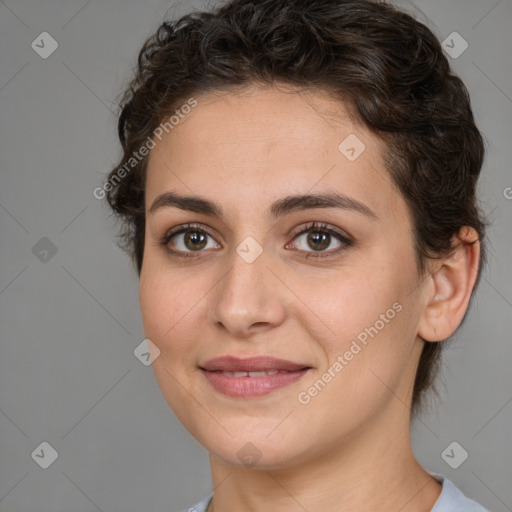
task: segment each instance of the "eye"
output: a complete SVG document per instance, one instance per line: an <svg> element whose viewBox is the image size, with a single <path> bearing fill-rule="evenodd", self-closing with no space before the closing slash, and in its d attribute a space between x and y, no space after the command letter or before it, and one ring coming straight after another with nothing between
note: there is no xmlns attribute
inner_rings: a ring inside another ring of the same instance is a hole
<svg viewBox="0 0 512 512"><path fill-rule="evenodd" d="M193 253L200 252L204 249L218 248L221 246L216 243L208 232L202 228L192 225L185 225L172 230L166 233L158 243L167 248L169 252L178 256L182 256L186 257L193 256ZM212 239L209 242L208 238Z"/></svg>
<svg viewBox="0 0 512 512"><path fill-rule="evenodd" d="M341 232L325 224L314 222L304 227L300 232L295 235L294 240L299 240L293 244L298 250L308 253L305 258L317 258L326 257L340 252L352 245L353 242L345 235ZM331 250L325 250L331 247Z"/></svg>
<svg viewBox="0 0 512 512"><path fill-rule="evenodd" d="M313 222L302 228L302 230L295 234L292 243L287 244L286 248L294 248L306 254L305 258L318 258L331 256L340 252L353 245L352 241L340 231L324 223ZM183 257L193 257L198 256L206 249L216 249L221 248L220 244L216 243L212 235L203 228L192 224L175 227L158 240L159 245L163 246L172 256Z"/></svg>

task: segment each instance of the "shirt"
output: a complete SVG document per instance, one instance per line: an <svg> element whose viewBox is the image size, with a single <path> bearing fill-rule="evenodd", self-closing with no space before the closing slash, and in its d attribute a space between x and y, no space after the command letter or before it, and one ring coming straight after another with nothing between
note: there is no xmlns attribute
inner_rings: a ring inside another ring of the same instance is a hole
<svg viewBox="0 0 512 512"><path fill-rule="evenodd" d="M442 484L442 490L438 499L431 510L431 512L490 512L473 500L465 496L459 488L448 479L435 475L436 479ZM207 509L213 496L213 492L207 496L193 506L182 512L206 512Z"/></svg>

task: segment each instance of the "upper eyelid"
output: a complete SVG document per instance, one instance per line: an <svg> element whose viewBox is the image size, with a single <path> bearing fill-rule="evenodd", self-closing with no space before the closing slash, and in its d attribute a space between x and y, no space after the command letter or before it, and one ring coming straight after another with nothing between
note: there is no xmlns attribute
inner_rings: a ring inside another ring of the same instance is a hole
<svg viewBox="0 0 512 512"><path fill-rule="evenodd" d="M204 227L204 225L195 223L191 223L189 224L180 225L170 229L165 232L164 237L169 237L186 232L190 230L194 230L201 231L205 233L213 238L216 238L212 232L216 233L216 230L208 226Z"/></svg>

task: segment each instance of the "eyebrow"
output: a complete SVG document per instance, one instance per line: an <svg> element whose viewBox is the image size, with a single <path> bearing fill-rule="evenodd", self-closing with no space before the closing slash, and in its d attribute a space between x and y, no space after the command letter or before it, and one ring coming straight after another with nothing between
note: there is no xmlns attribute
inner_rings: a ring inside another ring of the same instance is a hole
<svg viewBox="0 0 512 512"><path fill-rule="evenodd" d="M345 195L334 192L326 192L328 193L293 195L287 196L276 201L271 205L267 213L268 216L275 219L281 217L298 210L317 208L335 208L345 210L353 211L374 219L378 218L376 214L366 205L356 200ZM219 204L199 196L182 196L172 192L165 192L158 196L154 201L149 209L149 213L153 213L160 208L173 207L192 212L223 218L223 212L222 208Z"/></svg>

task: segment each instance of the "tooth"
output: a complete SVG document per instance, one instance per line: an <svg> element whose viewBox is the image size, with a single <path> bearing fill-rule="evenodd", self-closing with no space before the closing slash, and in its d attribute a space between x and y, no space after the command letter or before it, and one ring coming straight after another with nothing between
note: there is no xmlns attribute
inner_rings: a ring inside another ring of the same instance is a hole
<svg viewBox="0 0 512 512"><path fill-rule="evenodd" d="M285 370L263 370L261 371L239 371L235 372L229 371L221 371L222 374L232 377L263 377L268 376L275 375L279 373L284 374L290 373Z"/></svg>
<svg viewBox="0 0 512 512"><path fill-rule="evenodd" d="M248 376L253 377L263 377L267 375L265 371L252 371L247 373L250 375Z"/></svg>

